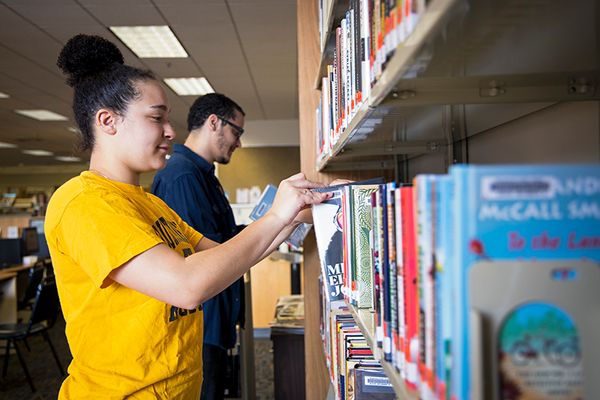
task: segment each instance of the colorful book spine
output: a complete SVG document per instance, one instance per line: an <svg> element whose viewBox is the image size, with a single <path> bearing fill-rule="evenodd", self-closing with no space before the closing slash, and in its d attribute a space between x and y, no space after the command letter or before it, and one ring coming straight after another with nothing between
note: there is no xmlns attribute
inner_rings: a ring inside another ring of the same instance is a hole
<svg viewBox="0 0 600 400"><path fill-rule="evenodd" d="M387 221L387 260L388 270L387 274L388 284L388 296L389 322L388 333L390 337L390 354L389 358L390 362L394 363L394 358L396 354L399 340L398 335L397 292L396 284L397 282L396 249L395 228L395 201L394 196L396 185L394 182L386 184L386 199Z"/></svg>
<svg viewBox="0 0 600 400"><path fill-rule="evenodd" d="M405 347L406 330L405 294L403 250L402 217L401 189L396 187L394 195L395 216L396 264L396 286L397 300L396 302L398 326L398 346L396 355L394 359L396 368L400 373L402 378L406 380L405 362L406 345Z"/></svg>
<svg viewBox="0 0 600 400"><path fill-rule="evenodd" d="M374 302L375 306L374 310L375 320L375 335L378 348L383 348L384 333L383 332L383 310L382 299L383 295L382 280L382 274L383 252L381 241L383 236L381 199L382 193L381 188L372 195L373 228L371 237L372 241L371 245L372 249L374 273Z"/></svg>
<svg viewBox="0 0 600 400"><path fill-rule="evenodd" d="M434 193L434 208L435 246L434 250L436 263L435 301L436 319L435 327L436 347L436 376L437 380L436 391L438 400L450 400L452 383L451 384L452 362L451 353L452 327L455 301L452 286L453 267L452 252L453 237L452 233L453 225L453 181L448 175L439 177Z"/></svg>
<svg viewBox="0 0 600 400"><path fill-rule="evenodd" d="M420 370L421 380L420 391L422 399L432 399L434 390L433 377L435 352L434 339L434 292L435 278L434 241L433 216L432 211L434 183L438 176L432 175L419 175L415 178L417 231L417 261L419 288L419 322Z"/></svg>
<svg viewBox="0 0 600 400"><path fill-rule="evenodd" d="M417 278L416 243L415 237L416 233L414 213L414 192L412 187L401 187L402 218L403 252L405 303L406 329L405 346L406 370L406 381L409 388L416 389L418 380L419 341L418 337L419 323L418 315L419 305L418 301Z"/></svg>

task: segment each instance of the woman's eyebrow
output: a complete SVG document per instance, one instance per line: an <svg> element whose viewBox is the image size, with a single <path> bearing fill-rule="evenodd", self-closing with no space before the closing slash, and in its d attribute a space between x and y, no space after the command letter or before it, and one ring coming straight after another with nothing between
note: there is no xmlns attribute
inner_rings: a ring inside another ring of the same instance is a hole
<svg viewBox="0 0 600 400"><path fill-rule="evenodd" d="M154 108L164 110L162 111L168 112L170 111L166 105L159 104L161 105L154 105L150 106L150 108Z"/></svg>

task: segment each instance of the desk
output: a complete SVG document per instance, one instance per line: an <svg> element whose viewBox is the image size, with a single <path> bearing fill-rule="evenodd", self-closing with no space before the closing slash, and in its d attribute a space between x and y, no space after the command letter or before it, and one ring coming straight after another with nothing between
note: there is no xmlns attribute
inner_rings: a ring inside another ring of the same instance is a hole
<svg viewBox="0 0 600 400"><path fill-rule="evenodd" d="M304 327L292 328L271 326L271 338L273 342L274 370L274 390L276 399L301 400L305 399L305 372L304 349Z"/></svg>
<svg viewBox="0 0 600 400"><path fill-rule="evenodd" d="M12 267L6 268L0 270L0 323L16 323L18 317L17 315L18 299L22 294L27 283L28 277L24 272L32 268L34 265L16 265Z"/></svg>
<svg viewBox="0 0 600 400"><path fill-rule="evenodd" d="M27 270L33 267L34 265L35 264L31 264L29 265L17 265L0 270L0 273L16 273Z"/></svg>
<svg viewBox="0 0 600 400"><path fill-rule="evenodd" d="M0 270L0 323L17 323L17 272L13 272L4 270Z"/></svg>

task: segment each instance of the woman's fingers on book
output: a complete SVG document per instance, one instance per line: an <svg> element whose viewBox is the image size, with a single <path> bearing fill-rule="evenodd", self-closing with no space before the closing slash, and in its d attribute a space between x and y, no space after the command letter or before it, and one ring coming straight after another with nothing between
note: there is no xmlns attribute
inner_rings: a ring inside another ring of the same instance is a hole
<svg viewBox="0 0 600 400"><path fill-rule="evenodd" d="M334 180L328 185L330 186L334 186L348 184L349 184L355 181L352 180L344 179L339 179L339 178Z"/></svg>

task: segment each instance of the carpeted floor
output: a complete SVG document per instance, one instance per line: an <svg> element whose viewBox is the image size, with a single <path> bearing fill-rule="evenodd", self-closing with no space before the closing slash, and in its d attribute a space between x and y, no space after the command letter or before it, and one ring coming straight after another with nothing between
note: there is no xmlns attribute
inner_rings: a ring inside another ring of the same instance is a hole
<svg viewBox="0 0 600 400"><path fill-rule="evenodd" d="M37 390L34 394L27 383L16 354L12 354L9 358L8 372L6 377L0 377L0 398L8 400L40 400L56 399L63 378L60 373L48 345L42 337L38 335L27 340L32 352L28 352L21 343L20 347ZM273 373L273 362L272 343L268 336L262 334L255 337L255 352L256 400L270 400L274 398ZM65 371L71 359L64 332L64 321L60 319L50 332L51 339L59 355L60 360ZM4 347L0 352L0 367L4 361Z"/></svg>

